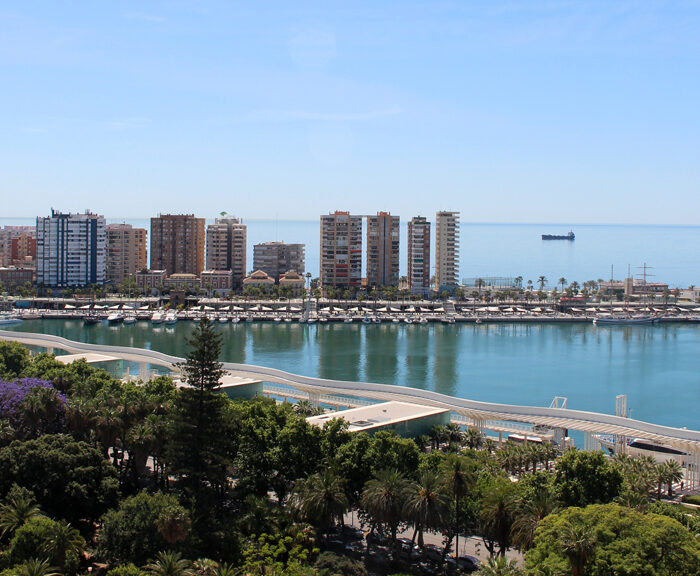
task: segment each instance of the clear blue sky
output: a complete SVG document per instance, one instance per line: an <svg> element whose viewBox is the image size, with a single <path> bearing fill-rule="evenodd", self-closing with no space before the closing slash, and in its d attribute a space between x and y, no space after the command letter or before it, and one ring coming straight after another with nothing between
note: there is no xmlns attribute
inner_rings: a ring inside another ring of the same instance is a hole
<svg viewBox="0 0 700 576"><path fill-rule="evenodd" d="M110 217L147 217L160 212L192 212L208 218L223 210L248 218L317 219L319 214L340 208L364 214L386 209L405 218L442 209L461 210L463 222L587 222L697 224L700 205L700 3L696 1L318 2L136 1L4 1L0 7L0 174L0 216L28 216L89 208Z"/></svg>

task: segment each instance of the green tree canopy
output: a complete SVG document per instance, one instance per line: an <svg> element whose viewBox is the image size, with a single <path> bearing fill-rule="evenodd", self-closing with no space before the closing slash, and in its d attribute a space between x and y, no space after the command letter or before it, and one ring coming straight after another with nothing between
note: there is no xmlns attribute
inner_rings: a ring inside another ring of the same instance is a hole
<svg viewBox="0 0 700 576"><path fill-rule="evenodd" d="M577 573L593 576L697 576L700 572L700 542L682 525L671 518L651 513L645 514L614 504L591 505L584 508L572 507L559 513L551 514L542 521L535 534L535 546L526 554L526 565L530 571L549 569L552 573ZM575 534L575 542L570 536Z"/></svg>
<svg viewBox="0 0 700 576"><path fill-rule="evenodd" d="M585 506L590 504L611 502L619 493L622 486L623 478L618 468L614 465L600 452L594 452L571 450L564 453L557 463L557 471L555 477L555 485L559 491L562 502L567 506Z"/></svg>
<svg viewBox="0 0 700 576"><path fill-rule="evenodd" d="M40 508L51 517L62 518L74 522L84 519L97 519L117 500L117 472L96 448L86 443L77 441L66 435L45 435L36 439L23 442L15 441L0 450L0 495L4 496L13 484L32 490Z"/></svg>
<svg viewBox="0 0 700 576"><path fill-rule="evenodd" d="M187 511L182 507L174 496L158 493L151 495L144 491L123 501L118 509L107 512L103 518L103 524L98 541L100 553L111 562L122 563L132 562L138 565L143 565L160 551L184 541L189 533L190 523Z"/></svg>

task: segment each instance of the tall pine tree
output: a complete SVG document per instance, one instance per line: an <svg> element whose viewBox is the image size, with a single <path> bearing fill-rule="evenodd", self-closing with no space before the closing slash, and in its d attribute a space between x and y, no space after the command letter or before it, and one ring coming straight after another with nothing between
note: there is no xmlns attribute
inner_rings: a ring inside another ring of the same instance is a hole
<svg viewBox="0 0 700 576"><path fill-rule="evenodd" d="M221 496L226 480L226 469L230 459L226 430L226 405L228 400L225 395L216 393L224 372L219 361L222 338L205 316L187 341L191 348L185 362L178 365L185 376L188 386L180 389L174 402L170 431L168 454L169 473L177 477L179 485L197 508L212 502L212 497L218 492Z"/></svg>

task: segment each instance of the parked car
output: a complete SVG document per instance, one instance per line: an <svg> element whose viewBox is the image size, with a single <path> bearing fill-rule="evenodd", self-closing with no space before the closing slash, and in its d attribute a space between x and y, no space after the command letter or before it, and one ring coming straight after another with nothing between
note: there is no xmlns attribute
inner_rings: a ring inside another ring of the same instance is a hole
<svg viewBox="0 0 700 576"><path fill-rule="evenodd" d="M426 544L423 549L424 556L430 561L438 563L442 561L443 555L443 549L437 545L431 544Z"/></svg>
<svg viewBox="0 0 700 576"><path fill-rule="evenodd" d="M405 558L412 560L416 559L420 557L420 548L414 544L412 540L407 538L401 538L397 540L399 547L399 555Z"/></svg>
<svg viewBox="0 0 700 576"><path fill-rule="evenodd" d="M473 572L479 569L481 564L481 563L477 557L466 555L462 555L457 560L457 564L459 569L464 572Z"/></svg>
<svg viewBox="0 0 700 576"><path fill-rule="evenodd" d="M389 544L389 539L385 536L379 532L374 531L367 534L366 539L369 544L374 545L378 545L383 546Z"/></svg>
<svg viewBox="0 0 700 576"><path fill-rule="evenodd" d="M364 533L361 529L348 526L344 527L342 532L343 536L347 540L364 540Z"/></svg>
<svg viewBox="0 0 700 576"><path fill-rule="evenodd" d="M346 545L344 549L346 554L355 557L359 557L363 555L365 551L365 546L363 542L359 541L353 541Z"/></svg>

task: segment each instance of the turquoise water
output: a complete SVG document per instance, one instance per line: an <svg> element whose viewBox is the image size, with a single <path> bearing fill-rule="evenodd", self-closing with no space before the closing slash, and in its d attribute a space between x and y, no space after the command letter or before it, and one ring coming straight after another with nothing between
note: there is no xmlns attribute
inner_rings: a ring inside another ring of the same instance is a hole
<svg viewBox="0 0 700 576"><path fill-rule="evenodd" d="M582 284L585 280L610 279L612 264L615 278L622 279L627 275L628 264L633 275L640 273L640 267L645 263L651 266L649 281L667 282L671 287L686 287L692 284L700 285L700 226L660 226L544 224L484 224L464 223L461 227L461 249L460 278L503 276L513 277L522 276L525 284L531 279L535 285L540 274L548 278L550 287L554 287L560 277ZM317 277L319 269L319 221L316 217L313 221L292 222L288 221L247 221L248 239L248 271L253 267L253 244L273 240L306 244L307 270ZM401 214L401 245L400 268L402 275L406 274L406 224L411 215ZM565 234L572 229L576 235L576 241L541 241L541 233ZM0 218L0 225L32 225L36 221L32 219ZM150 229L150 219L126 219L129 224ZM462 213L462 221L468 220L468 213ZM107 217L109 223L122 220ZM430 220L435 216L428 214ZM434 248L434 229L432 243Z"/></svg>
<svg viewBox="0 0 700 576"><path fill-rule="evenodd" d="M269 366L309 376L386 383L429 389L442 393L478 400L541 406L548 406L555 395L568 397L568 408L614 413L615 395L627 394L632 418L678 427L700 429L700 326L676 324L626 327L622 326L596 327L590 324L470 324L414 326L385 323L380 325L344 324L311 325L263 323L218 325L224 337L222 360ZM186 350L185 338L195 324L183 321L172 327L155 327L147 322L115 327L103 324L86 328L77 320L35 320L12 327L18 330L51 334L85 342L141 347L183 356Z"/></svg>

